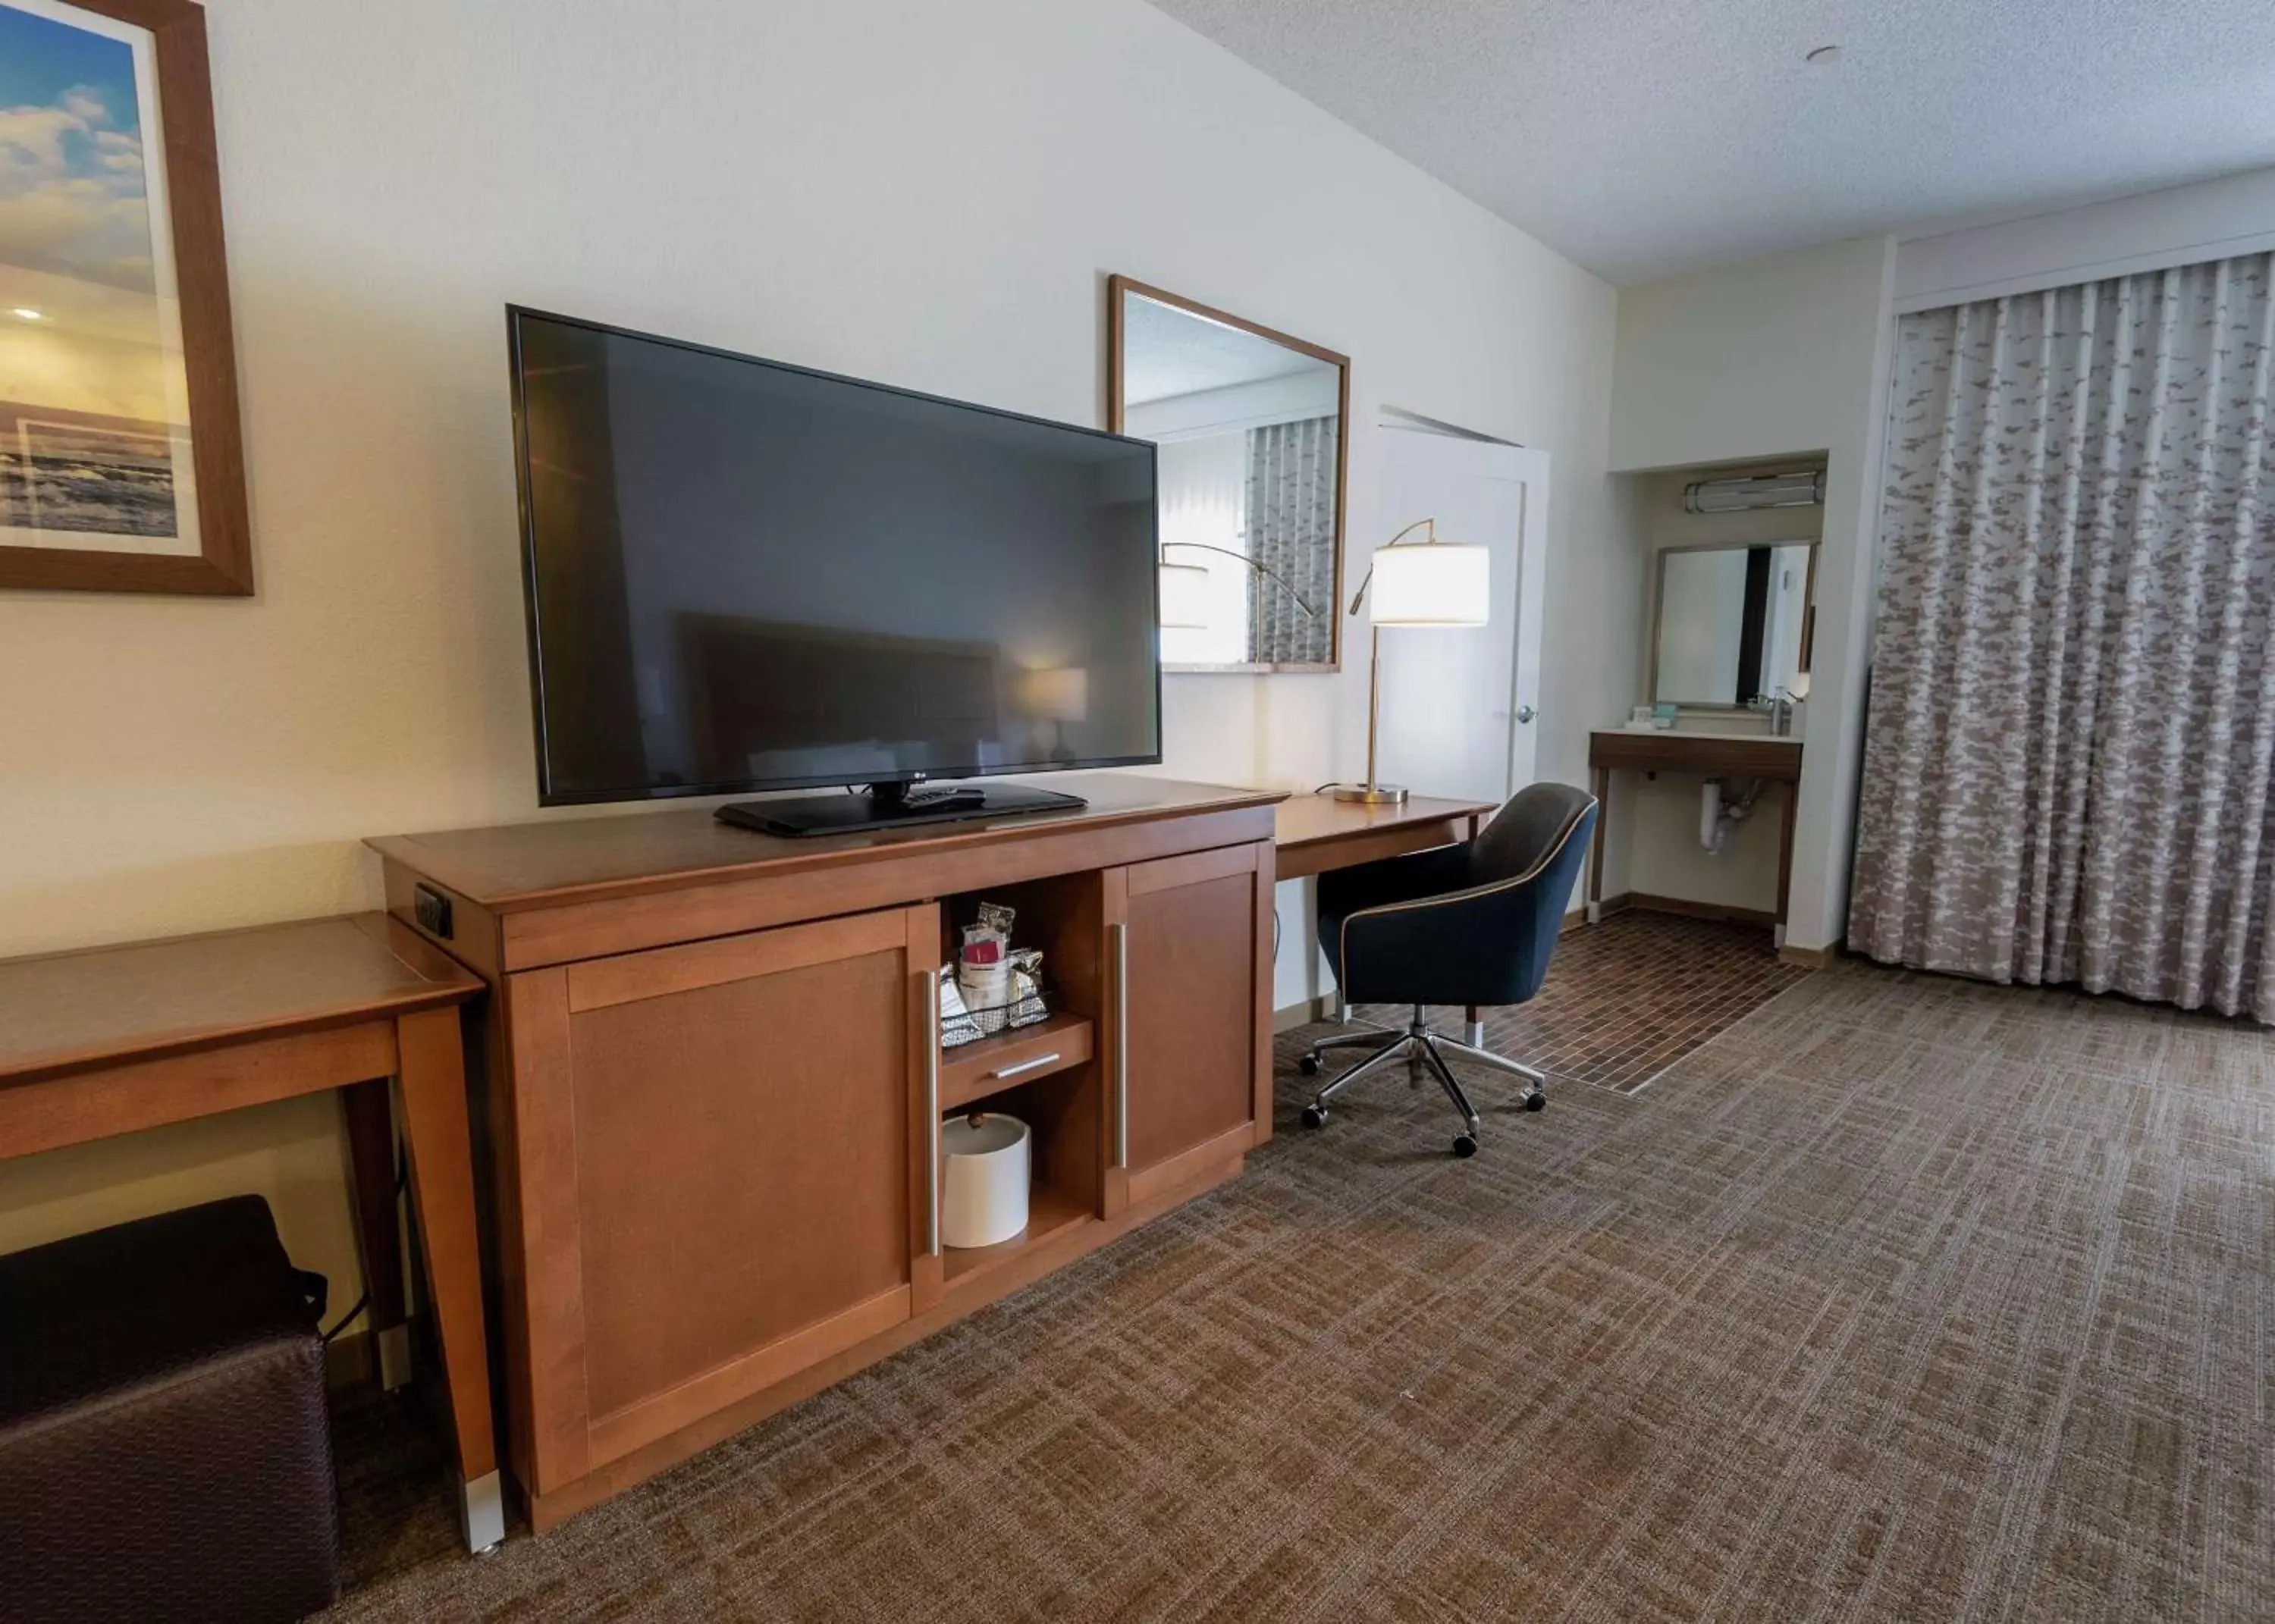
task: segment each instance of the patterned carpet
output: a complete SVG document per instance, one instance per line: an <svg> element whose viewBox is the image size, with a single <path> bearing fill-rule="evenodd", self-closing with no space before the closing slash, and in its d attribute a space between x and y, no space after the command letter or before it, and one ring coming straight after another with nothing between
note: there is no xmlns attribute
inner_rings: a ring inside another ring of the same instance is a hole
<svg viewBox="0 0 2275 1624"><path fill-rule="evenodd" d="M476 1562L449 1554L446 1502L432 1491L381 1490L351 1462L349 1540L365 1582L337 1611L341 1618L1032 1620L2265 1620L2275 1613L2275 1439L2265 1394L2275 1341L2275 1040L2259 1029L2136 1005L1847 966L1810 978L1677 1063L1641 1096L1566 1085L1533 1117L1489 1084L1483 1152L1449 1159L1435 1091L1357 1090L1324 1132L1295 1129L1296 1033L1282 1040L1281 1132L1240 1181L557 1530Z"/></svg>

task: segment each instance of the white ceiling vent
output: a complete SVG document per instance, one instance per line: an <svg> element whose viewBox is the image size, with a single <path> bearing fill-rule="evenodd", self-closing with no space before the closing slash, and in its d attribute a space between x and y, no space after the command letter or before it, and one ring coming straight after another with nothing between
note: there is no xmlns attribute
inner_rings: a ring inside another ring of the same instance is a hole
<svg viewBox="0 0 2275 1624"><path fill-rule="evenodd" d="M1822 505L1824 473L1819 471L1699 480L1685 486L1682 503L1687 512L1707 514Z"/></svg>

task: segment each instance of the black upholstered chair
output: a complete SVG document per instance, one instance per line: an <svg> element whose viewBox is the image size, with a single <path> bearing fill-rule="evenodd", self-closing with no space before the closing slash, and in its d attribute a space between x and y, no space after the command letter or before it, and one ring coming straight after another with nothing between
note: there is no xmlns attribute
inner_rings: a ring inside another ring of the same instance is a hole
<svg viewBox="0 0 2275 1624"><path fill-rule="evenodd" d="M1301 1119L1311 1129L1327 1122L1330 1099L1357 1079L1403 1058L1417 1086L1424 1069L1432 1074L1464 1121L1452 1145L1457 1157L1475 1153L1479 1119L1447 1061L1448 1054L1524 1079L1523 1105L1535 1111L1545 1106L1544 1076L1535 1069L1432 1031L1425 1017L1427 1005L1508 1006L1530 1001L1543 984L1598 812L1595 797L1570 786L1541 782L1512 797L1473 841L1322 874L1319 885L1319 935L1347 1008L1361 1002L1410 1006L1412 1017L1404 1031L1372 1028L1330 1036L1314 1046L1299 1062L1304 1076L1317 1076L1325 1051L1350 1048L1367 1051L1359 1061L1322 1087Z"/></svg>

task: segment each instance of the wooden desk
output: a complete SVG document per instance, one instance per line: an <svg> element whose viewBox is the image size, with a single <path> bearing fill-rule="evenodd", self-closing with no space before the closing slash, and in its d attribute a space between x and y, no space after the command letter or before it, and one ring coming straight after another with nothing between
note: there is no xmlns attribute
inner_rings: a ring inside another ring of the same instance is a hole
<svg viewBox="0 0 2275 1624"><path fill-rule="evenodd" d="M1365 804L1335 800L1330 794L1292 795L1277 807L1274 843L1278 878L1285 880L1470 839L1497 808L1494 804L1415 796L1400 804Z"/></svg>
<svg viewBox="0 0 2275 1624"><path fill-rule="evenodd" d="M1372 804L1339 801L1328 793L1291 796L1277 807L1274 842L1278 880L1299 878L1472 839L1497 807L1490 803L1415 796L1398 804ZM1481 1011L1472 1007L1465 1012L1468 1038L1482 1043ZM1338 993L1336 1008L1344 1009Z"/></svg>
<svg viewBox="0 0 2275 1624"><path fill-rule="evenodd" d="M374 1326L381 1340L403 1334L402 1281L387 1077L400 1084L404 1140L462 1469L464 1531L472 1550L503 1538L503 1496L496 1469L472 1188L459 1006L482 991L481 983L402 926L376 913L0 962L0 1158L24 1155L324 1090L344 1091Z"/></svg>

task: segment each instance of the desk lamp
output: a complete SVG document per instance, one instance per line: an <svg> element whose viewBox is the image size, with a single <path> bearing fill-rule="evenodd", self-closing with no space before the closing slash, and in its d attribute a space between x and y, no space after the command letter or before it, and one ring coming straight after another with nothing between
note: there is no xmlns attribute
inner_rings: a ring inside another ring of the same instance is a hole
<svg viewBox="0 0 2275 1624"><path fill-rule="evenodd" d="M1405 787L1379 783L1377 775L1380 687L1380 631L1386 627L1478 627L1488 623L1489 553L1483 546L1441 543L1436 539L1433 517L1409 525L1373 553L1369 570L1350 603L1349 614L1357 616L1372 585L1375 594L1371 634L1369 716L1366 782L1330 787L1336 800L1371 804L1399 804L1410 796ZM1418 530L1426 533L1418 543L1405 540Z"/></svg>

